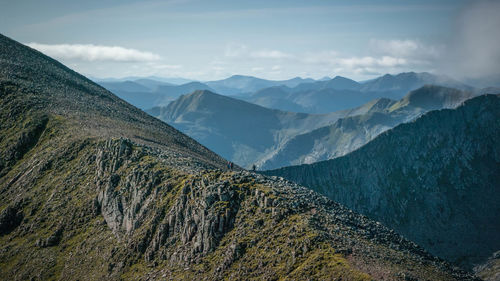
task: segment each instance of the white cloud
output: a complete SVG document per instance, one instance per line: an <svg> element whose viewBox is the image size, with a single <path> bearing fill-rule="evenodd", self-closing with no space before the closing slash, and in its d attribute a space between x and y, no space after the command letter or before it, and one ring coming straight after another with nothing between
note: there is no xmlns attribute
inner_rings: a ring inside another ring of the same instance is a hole
<svg viewBox="0 0 500 281"><path fill-rule="evenodd" d="M391 67L402 66L408 63L404 58L398 58L387 56L379 57L379 58L368 56L363 57L340 58L336 64L341 66L350 68L363 67Z"/></svg>
<svg viewBox="0 0 500 281"><path fill-rule="evenodd" d="M158 55L150 52L146 52L117 46L107 46L88 44L56 44L52 45L35 43L29 43L27 45L49 56L61 59L73 59L87 61L107 61L130 62L158 61L162 58Z"/></svg>
<svg viewBox="0 0 500 281"><path fill-rule="evenodd" d="M436 58L440 55L442 47L436 46L429 46L424 44L417 40L412 40L408 39L402 40L394 39L396 40L390 40L370 39L369 46L374 54L391 56L400 58L411 59L418 61L424 61L431 60Z"/></svg>

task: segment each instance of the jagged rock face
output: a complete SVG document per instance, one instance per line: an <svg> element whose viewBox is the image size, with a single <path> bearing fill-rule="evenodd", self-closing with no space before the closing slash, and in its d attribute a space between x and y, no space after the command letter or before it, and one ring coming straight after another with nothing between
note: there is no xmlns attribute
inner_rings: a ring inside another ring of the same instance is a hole
<svg viewBox="0 0 500 281"><path fill-rule="evenodd" d="M498 236L500 232L500 142L500 97L495 95L485 95L466 101L464 105L454 110L443 110L431 112L413 122L399 126L384 133L357 151L340 158L309 165L284 168L265 173L282 176L318 191L356 211L383 222L436 255L471 269L474 264L480 263L500 248Z"/></svg>
<svg viewBox="0 0 500 281"><path fill-rule="evenodd" d="M237 193L232 190L227 181L221 183L211 184L205 177L198 182L193 179L187 177L180 182L173 182L169 176L174 172L156 167L152 170L147 170L148 165L155 166L154 162L138 166L132 165L131 161L144 158L148 150L145 148L137 150L132 148L132 144L129 140L107 141L97 152L96 162L97 168L96 182L98 190L97 203L106 222L115 235L121 238L126 238L142 227L149 218L153 218L147 232L147 236L141 245L137 245L139 251L146 254L147 260L152 260L155 255L175 261L189 261L198 253L205 254L213 250L222 236L231 228L234 222L234 212L237 212L239 204ZM159 252L161 246L173 243L180 239L183 248L172 252L163 250ZM171 199L164 205L158 205L157 198L166 198ZM122 173L128 170L128 174ZM206 188L201 189L199 185Z"/></svg>

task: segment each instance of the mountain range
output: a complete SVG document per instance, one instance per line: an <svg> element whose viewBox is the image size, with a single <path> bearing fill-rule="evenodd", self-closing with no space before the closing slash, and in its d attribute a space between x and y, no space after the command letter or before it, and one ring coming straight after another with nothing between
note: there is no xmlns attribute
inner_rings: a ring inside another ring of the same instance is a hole
<svg viewBox="0 0 500 281"><path fill-rule="evenodd" d="M314 82L315 80L308 78L303 78L297 77L287 80L278 81L270 80L263 79L250 76L234 75L230 77L225 79L214 81L209 81L204 83L213 89L218 93L225 95L241 95L255 92L262 89L271 87L278 86L294 87L300 84Z"/></svg>
<svg viewBox="0 0 500 281"><path fill-rule="evenodd" d="M408 93L404 98L398 101L382 98L369 103L364 107L369 109L366 113L342 118L331 124L305 133L293 136L284 143L280 144L279 148L259 163L260 169L272 169L292 165L311 163L335 158L346 154L364 145L381 133L402 123L409 122L426 112L439 109L456 107L462 102L474 96L474 93L455 89L428 85Z"/></svg>
<svg viewBox="0 0 500 281"><path fill-rule="evenodd" d="M456 109L443 109L429 112L412 122L400 125L381 134L373 140L355 151L342 157L312 164L288 167L263 172L268 175L281 176L315 190L344 205L381 222L421 245L432 253L469 269L484 262L500 248L500 184L500 95L482 95L466 101Z"/></svg>
<svg viewBox="0 0 500 281"><path fill-rule="evenodd" d="M378 223L354 212L308 189L278 178L271 178L239 170L227 171L225 160L187 136L129 104L91 81L41 53L0 35L0 220L0 276L13 280L44 280L48 279L77 280L221 280L331 279L358 280L386 279L409 280L474 280L473 276L429 254L420 247Z"/></svg>
<svg viewBox="0 0 500 281"><path fill-rule="evenodd" d="M343 155L363 145L382 132L401 123L409 121L427 111L455 106L464 100L471 97L474 93L436 86L426 86L409 94L401 100L379 99L350 110L345 110L324 114L311 114L288 112L270 109L236 99L220 95L207 91L199 91L184 96L164 107L157 107L147 112L170 124L231 161L249 169L255 163L261 170L328 159Z"/></svg>
<svg viewBox="0 0 500 281"><path fill-rule="evenodd" d="M398 100L405 96L408 92L427 85L434 85L454 88L471 92L473 88L450 78L426 73L422 73L408 72L395 75L388 74L372 80L363 83L359 83L350 79L338 76L330 80L320 81L309 83L304 83L292 88L284 86L277 86L263 89L243 98L248 101L265 107L278 109L286 111L313 113L325 113L357 107L378 98L386 98Z"/></svg>
<svg viewBox="0 0 500 281"><path fill-rule="evenodd" d="M277 81L262 79L250 76L235 75L225 79L215 81L199 82L192 81L181 85L175 85L152 79L138 79L121 81L111 80L105 80L98 82L104 87L136 106L144 110L159 106L165 106L182 95L191 93L197 90L208 90L215 93L235 97L264 107L286 111L319 114L354 108L378 98L386 98L398 100L410 91L428 84L450 87L463 90L472 91L473 88L450 78L433 74L408 72L395 75L388 74L372 80L361 83L339 76L332 79L324 79L316 81L309 78L304 79L299 77L287 80Z"/></svg>

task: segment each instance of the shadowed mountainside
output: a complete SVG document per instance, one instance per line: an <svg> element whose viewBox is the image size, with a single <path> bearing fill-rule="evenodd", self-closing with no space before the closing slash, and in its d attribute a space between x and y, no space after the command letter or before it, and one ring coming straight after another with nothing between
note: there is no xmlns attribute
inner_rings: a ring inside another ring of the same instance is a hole
<svg viewBox="0 0 500 281"><path fill-rule="evenodd" d="M342 204L374 219L379 220L422 246L434 254L471 269L473 265L482 263L500 247L498 236L500 232L500 97L496 95L484 95L469 100L456 109L448 109L429 112L413 122L403 124L383 133L361 148L342 157L309 165L294 166L264 172L265 174L282 176L317 191Z"/></svg>

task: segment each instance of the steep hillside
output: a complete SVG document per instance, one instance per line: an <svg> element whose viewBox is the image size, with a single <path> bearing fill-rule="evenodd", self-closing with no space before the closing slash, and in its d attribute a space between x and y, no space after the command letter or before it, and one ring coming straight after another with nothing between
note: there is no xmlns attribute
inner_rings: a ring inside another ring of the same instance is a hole
<svg viewBox="0 0 500 281"><path fill-rule="evenodd" d="M361 148L343 157L313 164L284 168L265 172L270 175L278 175L309 187L350 208L386 224L436 255L471 269L473 265L482 263L494 252L500 249L500 203L500 97L496 95L484 95L469 100L456 109L432 111L413 122L401 125L382 134Z"/></svg>
<svg viewBox="0 0 500 281"><path fill-rule="evenodd" d="M371 108L363 114L338 119L334 124L323 127L295 136L280 146L280 148L268 158L263 160L260 164L261 169L272 169L292 165L307 164L335 158L346 154L362 146L381 133L402 123L408 122L428 111L438 109L455 107L465 100L474 96L471 92L436 86L426 86L411 92L398 102L387 99L380 99L365 105Z"/></svg>
<svg viewBox="0 0 500 281"><path fill-rule="evenodd" d="M0 160L0 277L11 280L155 280L160 279L183 280L236 280L317 279L371 280L376 279L398 280L419 279L444 280L469 280L472 276L451 267L378 223L352 212L316 193L283 180L267 178L246 172L222 172L224 160L176 130L129 105L107 91L48 57L0 35Z"/></svg>

